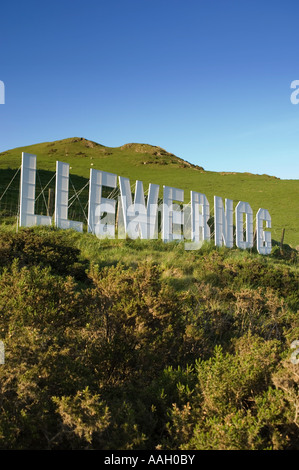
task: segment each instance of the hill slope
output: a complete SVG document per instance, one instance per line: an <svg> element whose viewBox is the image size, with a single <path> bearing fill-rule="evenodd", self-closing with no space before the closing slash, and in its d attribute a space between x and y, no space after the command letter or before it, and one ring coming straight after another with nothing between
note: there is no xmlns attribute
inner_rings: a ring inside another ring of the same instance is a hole
<svg viewBox="0 0 299 470"><path fill-rule="evenodd" d="M119 449L210 450L299 450L298 427L298 365L291 362L292 342L299 339L298 311L299 307L298 270L295 260L277 259L233 249L218 248L207 245L198 252L186 252L182 243L165 244L160 241L100 240L90 234L42 227L14 231L12 227L0 227L0 338L5 346L5 363L0 365L0 449L54 449L58 450L81 449L115 450Z"/></svg>
<svg viewBox="0 0 299 470"><path fill-rule="evenodd" d="M221 173L206 171L201 167L189 163L159 147L143 144L128 144L114 148L105 146L80 137L75 137L53 142L47 142L5 151L0 154L0 187L1 193L10 181L21 162L21 151L37 154L37 166L43 176L42 183L46 185L55 169L56 160L67 162L71 165L70 173L78 189L86 184L89 174L90 168L99 169L115 173L119 175L129 177L133 184L137 178L145 183L145 189L149 183L172 186L185 190L185 203L190 201L190 189L206 194L212 208L214 195L232 199L236 205L239 200L249 202L255 214L259 207L269 209L272 219L272 238L279 242L284 228L285 230L285 242L296 248L299 243L299 226L298 221L299 201L299 180L281 180L275 177L266 175L255 175L247 173Z"/></svg>

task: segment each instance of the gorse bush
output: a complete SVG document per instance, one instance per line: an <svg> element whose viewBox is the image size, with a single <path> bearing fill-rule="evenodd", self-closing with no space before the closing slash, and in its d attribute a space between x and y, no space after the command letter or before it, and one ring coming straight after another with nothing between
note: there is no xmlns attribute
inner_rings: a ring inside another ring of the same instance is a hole
<svg viewBox="0 0 299 470"><path fill-rule="evenodd" d="M77 280L83 279L86 280L85 269L87 265L81 260L79 260L80 250L66 243L62 233L58 238L56 233L51 231L47 231L41 234L37 233L33 230L28 229L15 233L7 232L1 233L0 244L0 266L9 266L14 259L18 259L20 266L30 266L35 265L51 267L52 272L59 274L66 275L70 274Z"/></svg>
<svg viewBox="0 0 299 470"><path fill-rule="evenodd" d="M40 228L21 230L17 234L2 229L0 240L0 339L5 343L5 364L0 365L0 449L263 449L299 449L298 434L299 423L298 366L290 361L290 343L299 337L298 311L299 307L298 269L294 259L264 258L256 254L207 246L197 252L186 252L180 244L164 245L158 240L153 243L138 241L119 240L101 241L86 234Z"/></svg>

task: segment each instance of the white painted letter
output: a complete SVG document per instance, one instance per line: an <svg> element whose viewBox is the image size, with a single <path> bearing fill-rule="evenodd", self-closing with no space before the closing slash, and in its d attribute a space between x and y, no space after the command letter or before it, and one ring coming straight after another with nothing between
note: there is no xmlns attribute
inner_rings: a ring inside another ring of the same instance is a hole
<svg viewBox="0 0 299 470"><path fill-rule="evenodd" d="M35 214L35 196L36 174L36 155L29 154L22 152L21 180L20 181L20 220L19 225L26 227L37 225L51 225L53 219L49 216L43 216Z"/></svg>
<svg viewBox="0 0 299 470"><path fill-rule="evenodd" d="M136 181L134 199L134 203L133 205L130 183L129 179L124 177L119 177L120 191L121 192L119 214L119 238L123 238L127 235L134 240L139 237L142 239L157 238L157 215L158 203L159 185L151 184L149 186L147 205L145 203L143 184L141 181Z"/></svg>
<svg viewBox="0 0 299 470"><path fill-rule="evenodd" d="M224 245L229 248L233 248L233 201L229 199L225 199L225 211L224 208L222 198L214 195L214 209L215 245L220 246Z"/></svg>
<svg viewBox="0 0 299 470"><path fill-rule="evenodd" d="M253 248L253 212L248 202L239 202L236 208L236 243L238 248L244 249ZM246 216L246 238L244 241L243 218L243 214L247 215Z"/></svg>
<svg viewBox="0 0 299 470"><path fill-rule="evenodd" d="M55 201L55 213L54 218L56 227L64 229L73 229L82 233L83 229L83 223L81 222L68 220L68 205L69 183L69 164L58 161L56 161L56 178Z"/></svg>
<svg viewBox="0 0 299 470"><path fill-rule="evenodd" d="M271 229L271 217L267 209L259 209L256 215L256 229L257 245L257 249L258 253L265 255L270 254L272 249L271 232L267 231L264 231L263 222L266 221L266 227Z"/></svg>
<svg viewBox="0 0 299 470"><path fill-rule="evenodd" d="M205 195L197 192L192 191L190 192L191 196L191 243L185 243L185 250L192 250L198 249L201 247L204 240L210 240L210 228L208 224L208 221L210 217L210 210L209 203ZM184 212L184 234L187 233L185 225L186 223L185 210Z"/></svg>
<svg viewBox="0 0 299 470"><path fill-rule="evenodd" d="M117 175L98 170L92 169L90 171L89 196L88 221L88 232L95 234L99 238L103 238L107 237L111 238L115 238L115 210L116 202L115 200L102 197L102 186L115 188L117 184ZM103 218L101 218L105 212L107 215Z"/></svg>
<svg viewBox="0 0 299 470"><path fill-rule="evenodd" d="M180 189L164 186L163 199L162 227L162 240L166 242L174 240L182 240L183 236L181 233L183 222L183 211L181 211L178 204L173 204L173 200L183 202L184 200L184 191Z"/></svg>

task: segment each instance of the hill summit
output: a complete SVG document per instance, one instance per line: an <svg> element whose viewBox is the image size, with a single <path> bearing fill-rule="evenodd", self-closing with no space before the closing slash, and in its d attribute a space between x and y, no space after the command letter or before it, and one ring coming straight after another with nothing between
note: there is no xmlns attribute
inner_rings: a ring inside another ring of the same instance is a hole
<svg viewBox="0 0 299 470"><path fill-rule="evenodd" d="M67 161L71 158L88 158L92 159L109 157L121 159L130 157L132 165L170 165L182 168L192 168L197 170L204 171L203 167L191 163L173 154L158 146L142 143L128 143L118 147L109 147L83 137L73 137L50 142L40 143L25 147L10 150L0 153L0 166L2 169L9 159L10 167L14 157L15 151L19 151L18 158L20 158L20 151L23 151L44 156L55 157L55 161L60 160ZM120 166L122 161L119 161Z"/></svg>

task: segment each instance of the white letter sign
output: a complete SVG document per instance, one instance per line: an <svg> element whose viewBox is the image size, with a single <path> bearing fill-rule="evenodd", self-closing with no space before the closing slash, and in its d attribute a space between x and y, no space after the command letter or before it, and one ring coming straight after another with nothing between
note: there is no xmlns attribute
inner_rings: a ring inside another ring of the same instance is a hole
<svg viewBox="0 0 299 470"><path fill-rule="evenodd" d="M222 246L224 241L225 247L233 248L233 201L229 199L225 199L225 212L224 210L222 198L214 196L214 214L215 236L215 245Z"/></svg>
<svg viewBox="0 0 299 470"><path fill-rule="evenodd" d="M115 210L116 202L115 200L102 197L102 186L113 188L116 188L117 182L117 175L98 170L92 169L90 171L89 201L88 218L88 232L95 234L100 238L106 237L115 238ZM103 219L101 218L105 212L107 214Z"/></svg>
<svg viewBox="0 0 299 470"><path fill-rule="evenodd" d="M145 239L154 239L159 237L158 215L161 211L161 237L164 242L190 240L185 245L185 250L199 250L204 240L211 240L210 207L206 194L190 191L191 200L190 204L184 204L184 191L173 187L163 186L163 203L158 206L160 185L150 183L147 198L145 194L142 181L137 180L135 186L134 203L129 178L119 176L119 188L118 207L116 200L111 197L118 191L117 182L117 175L100 170L90 169L87 231L101 238L107 237L115 239L116 229L118 238ZM21 180L20 189L20 226L45 225L51 225L52 220L51 216L35 215L36 156L22 152ZM73 229L83 232L83 222L68 220L69 196L69 164L57 161L56 168L55 207L54 218L55 226L64 229ZM225 246L231 249L234 245L234 211L233 200L225 199L225 207L221 197L214 196L214 242L217 247ZM236 229L235 242L237 247L241 249L249 249L253 247L254 240L253 225L253 212L249 203L240 201L235 208L235 221ZM265 255L271 254L272 249L271 232L265 229L271 228L271 217L267 209L259 209L256 215L256 244L258 253ZM103 186L113 190L108 198L102 197Z"/></svg>
<svg viewBox="0 0 299 470"><path fill-rule="evenodd" d="M183 223L183 213L179 208L178 204L173 204L173 201L177 201L184 202L184 191L180 189L164 186L163 197L162 229L162 238L164 242L175 240L182 240L181 228Z"/></svg>
<svg viewBox="0 0 299 470"><path fill-rule="evenodd" d="M72 221L68 219L68 206L69 184L69 164L58 161L56 163L56 177L55 200L55 214L54 218L56 227L66 229L73 229L82 232L83 230L83 222Z"/></svg>
<svg viewBox="0 0 299 470"><path fill-rule="evenodd" d="M271 253L272 247L271 237L271 233L267 231L264 231L263 224L264 220L266 223L266 227L271 229L271 217L267 209L259 209L256 216L256 226L257 234L256 232L257 240L257 249L260 254L267 255Z"/></svg>
<svg viewBox="0 0 299 470"><path fill-rule="evenodd" d="M26 227L37 225L51 225L52 221L50 216L35 215L35 196L36 174L36 155L28 154L23 152L22 155L21 177L20 186L20 218L19 225Z"/></svg>
<svg viewBox="0 0 299 470"><path fill-rule="evenodd" d="M236 246L242 249L247 249L253 247L253 212L248 202L239 202L236 208ZM244 240L244 228L243 230L244 224L243 217L244 213L246 217L246 226L245 231L246 235Z"/></svg>

